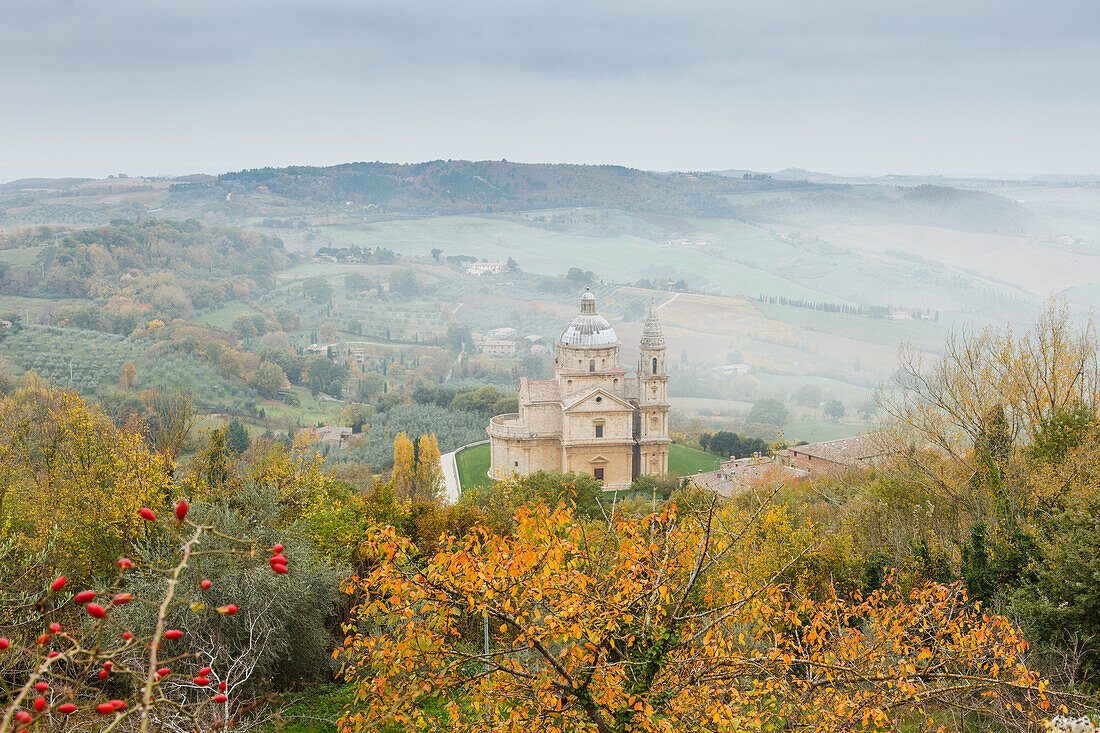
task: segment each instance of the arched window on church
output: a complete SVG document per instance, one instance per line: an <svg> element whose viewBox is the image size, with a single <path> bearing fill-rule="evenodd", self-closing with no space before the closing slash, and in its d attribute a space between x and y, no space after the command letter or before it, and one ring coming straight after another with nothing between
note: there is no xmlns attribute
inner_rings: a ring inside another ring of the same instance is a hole
<svg viewBox="0 0 1100 733"><path fill-rule="evenodd" d="M595 370L595 359L591 359L589 362L589 372L594 372Z"/></svg>
<svg viewBox="0 0 1100 733"><path fill-rule="evenodd" d="M655 356L652 360L652 373L655 374L657 373L658 365L658 360Z"/></svg>

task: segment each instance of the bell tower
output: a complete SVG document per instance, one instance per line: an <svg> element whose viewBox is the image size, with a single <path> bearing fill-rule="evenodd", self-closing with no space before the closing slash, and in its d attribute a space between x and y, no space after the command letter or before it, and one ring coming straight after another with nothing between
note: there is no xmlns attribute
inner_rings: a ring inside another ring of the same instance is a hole
<svg viewBox="0 0 1100 733"><path fill-rule="evenodd" d="M651 303L641 338L638 370L640 426L638 434L639 452L638 474L662 474L668 472L669 421L668 378L666 363L666 345L661 326L655 309Z"/></svg>

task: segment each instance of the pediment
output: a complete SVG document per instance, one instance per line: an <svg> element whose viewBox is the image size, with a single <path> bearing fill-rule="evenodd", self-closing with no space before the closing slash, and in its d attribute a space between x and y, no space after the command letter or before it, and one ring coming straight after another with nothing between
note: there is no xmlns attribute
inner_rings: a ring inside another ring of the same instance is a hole
<svg viewBox="0 0 1100 733"><path fill-rule="evenodd" d="M618 412L633 411L633 406L624 399L601 387L591 387L580 392L568 396L563 402L563 406L566 411L572 411L583 406L590 408L598 404L599 411Z"/></svg>
<svg viewBox="0 0 1100 733"><path fill-rule="evenodd" d="M589 460L589 464L607 464L611 462L601 455L597 455Z"/></svg>

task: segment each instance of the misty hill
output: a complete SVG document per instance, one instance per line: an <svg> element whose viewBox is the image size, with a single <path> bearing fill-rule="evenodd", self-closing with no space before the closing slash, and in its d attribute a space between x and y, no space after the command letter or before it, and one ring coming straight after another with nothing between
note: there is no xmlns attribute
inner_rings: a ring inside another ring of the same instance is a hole
<svg viewBox="0 0 1100 733"><path fill-rule="evenodd" d="M415 164L353 163L324 167L263 168L222 174L214 181L193 180L174 184L170 192L180 201L194 196L224 199L227 195L258 194L317 204L369 206L389 214L452 214L586 206L599 206L685 215L721 216L730 214L730 207L720 195L727 192L728 182L716 175L662 174L618 166L523 164L500 161L433 161Z"/></svg>
<svg viewBox="0 0 1100 733"><path fill-rule="evenodd" d="M925 184L913 187L863 186L840 185L818 186L800 197L779 197L749 202L736 206L738 217L751 221L771 222L800 226L811 226L828 223L869 224L904 224L934 226L966 231L1012 233L1025 232L1036 223L1036 215L1023 204L986 192Z"/></svg>
<svg viewBox="0 0 1100 733"><path fill-rule="evenodd" d="M0 237L0 293L50 297L92 297L109 292L104 285L150 277L149 290L154 291L170 282L159 275L173 273L170 279L188 293L189 299L209 305L232 296L232 279L262 281L292 261L280 239L235 227L209 226L200 222L148 218L135 222L119 222L110 226L73 230L47 226L29 228Z"/></svg>

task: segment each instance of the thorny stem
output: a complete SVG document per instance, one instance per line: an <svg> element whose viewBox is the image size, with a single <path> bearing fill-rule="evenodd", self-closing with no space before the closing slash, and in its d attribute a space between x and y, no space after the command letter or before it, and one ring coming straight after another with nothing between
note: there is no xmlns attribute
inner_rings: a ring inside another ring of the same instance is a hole
<svg viewBox="0 0 1100 733"><path fill-rule="evenodd" d="M156 627L150 643L149 664L142 696L140 733L148 733L149 727L149 718L158 662L157 655L159 644L165 630L164 627L168 611L174 599L180 576L187 565L192 553L192 548L201 536L204 530L204 526L196 525L194 535L183 546L183 554L168 580L166 594L158 609Z"/></svg>

